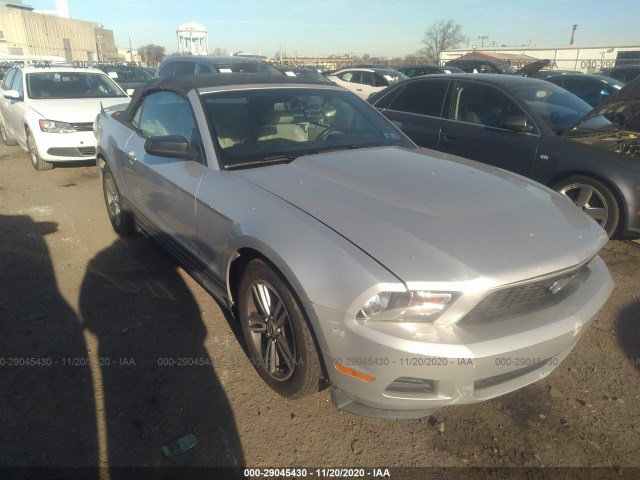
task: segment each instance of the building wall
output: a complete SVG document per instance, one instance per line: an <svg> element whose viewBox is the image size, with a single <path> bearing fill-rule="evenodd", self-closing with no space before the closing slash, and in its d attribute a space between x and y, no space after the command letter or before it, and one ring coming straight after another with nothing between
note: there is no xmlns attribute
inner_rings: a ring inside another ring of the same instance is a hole
<svg viewBox="0 0 640 480"><path fill-rule="evenodd" d="M118 61L118 55L114 40L113 31L101 28L98 23L42 14L24 10L8 8L0 8L0 29L4 38L0 39L0 53L19 55L56 55L64 58L69 62L97 62L99 46L101 50L101 61ZM97 35L102 37L98 45Z"/></svg>

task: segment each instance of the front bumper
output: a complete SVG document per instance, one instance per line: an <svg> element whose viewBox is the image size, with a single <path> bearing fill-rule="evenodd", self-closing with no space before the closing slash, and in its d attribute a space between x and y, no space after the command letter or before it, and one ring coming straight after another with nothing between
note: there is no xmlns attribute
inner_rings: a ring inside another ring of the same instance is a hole
<svg viewBox="0 0 640 480"><path fill-rule="evenodd" d="M60 162L75 161L92 160L96 158L96 140L93 131L81 131L63 134L34 131L34 136L40 157L47 162Z"/></svg>
<svg viewBox="0 0 640 480"><path fill-rule="evenodd" d="M597 256L589 265L590 272L581 287L559 303L537 311L478 324L459 323L453 326L397 324L397 336L360 324L352 317L345 317L336 311L313 305L324 330L325 340L322 354L333 386L332 399L336 407L362 415L386 418L407 418L424 416L448 405L473 403L502 395L528 385L549 375L569 353L612 291L613 281L603 261ZM364 381L336 370L336 363L373 377L374 381Z"/></svg>

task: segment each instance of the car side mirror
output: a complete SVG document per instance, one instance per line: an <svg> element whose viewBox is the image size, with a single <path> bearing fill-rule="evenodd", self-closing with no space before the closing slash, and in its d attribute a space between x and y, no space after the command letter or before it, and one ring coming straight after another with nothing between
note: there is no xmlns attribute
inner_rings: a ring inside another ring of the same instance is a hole
<svg viewBox="0 0 640 480"><path fill-rule="evenodd" d="M3 95L6 99L15 100L22 100L22 97L17 90L6 90Z"/></svg>
<svg viewBox="0 0 640 480"><path fill-rule="evenodd" d="M151 155L162 157L176 158L186 160L196 160L201 156L189 146L189 142L183 137L179 135L168 135L166 136L156 136L147 139L144 146L145 151Z"/></svg>
<svg viewBox="0 0 640 480"><path fill-rule="evenodd" d="M512 116L509 116L504 119L501 126L505 129L510 130L517 132L521 132L528 133L533 131L533 126L529 122L526 116L522 115L516 115Z"/></svg>

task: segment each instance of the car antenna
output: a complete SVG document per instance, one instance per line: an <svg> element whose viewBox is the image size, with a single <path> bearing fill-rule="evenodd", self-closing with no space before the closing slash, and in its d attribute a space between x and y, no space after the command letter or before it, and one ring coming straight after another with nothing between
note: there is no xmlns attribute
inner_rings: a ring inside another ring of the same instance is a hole
<svg viewBox="0 0 640 480"><path fill-rule="evenodd" d="M100 108L101 114L104 114L105 113L103 105L101 101L100 102Z"/></svg>

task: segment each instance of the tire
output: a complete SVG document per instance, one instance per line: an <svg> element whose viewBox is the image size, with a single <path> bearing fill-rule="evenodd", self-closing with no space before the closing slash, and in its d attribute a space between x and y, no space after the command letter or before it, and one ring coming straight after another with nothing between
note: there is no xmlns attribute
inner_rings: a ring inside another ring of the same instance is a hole
<svg viewBox="0 0 640 480"><path fill-rule="evenodd" d="M50 170L55 167L52 163L42 160L37 150L37 146L33 135L29 129L27 129L26 132L27 145L28 153L32 163L33 167L38 171L43 171Z"/></svg>
<svg viewBox="0 0 640 480"><path fill-rule="evenodd" d="M577 175L566 178L552 188L566 197L573 203L580 208L602 226L610 238L618 231L620 224L620 208L615 196L609 188L601 182L588 176Z"/></svg>
<svg viewBox="0 0 640 480"><path fill-rule="evenodd" d="M14 140L9 137L8 133L5 128L4 123L0 117L0 135L2 138L4 145L9 146L14 146L18 144Z"/></svg>
<svg viewBox="0 0 640 480"><path fill-rule="evenodd" d="M125 207L114 177L108 166L105 164L102 177L103 183L103 193L108 215L113 228L115 232L122 236L129 235L135 231L135 222L133 216Z"/></svg>
<svg viewBox="0 0 640 480"><path fill-rule="evenodd" d="M240 281L238 292L239 303L238 308L241 327L251 362L262 379L277 393L289 399L298 399L318 391L322 375L321 368L314 342L301 308L286 283L262 260L253 260L247 266Z"/></svg>

